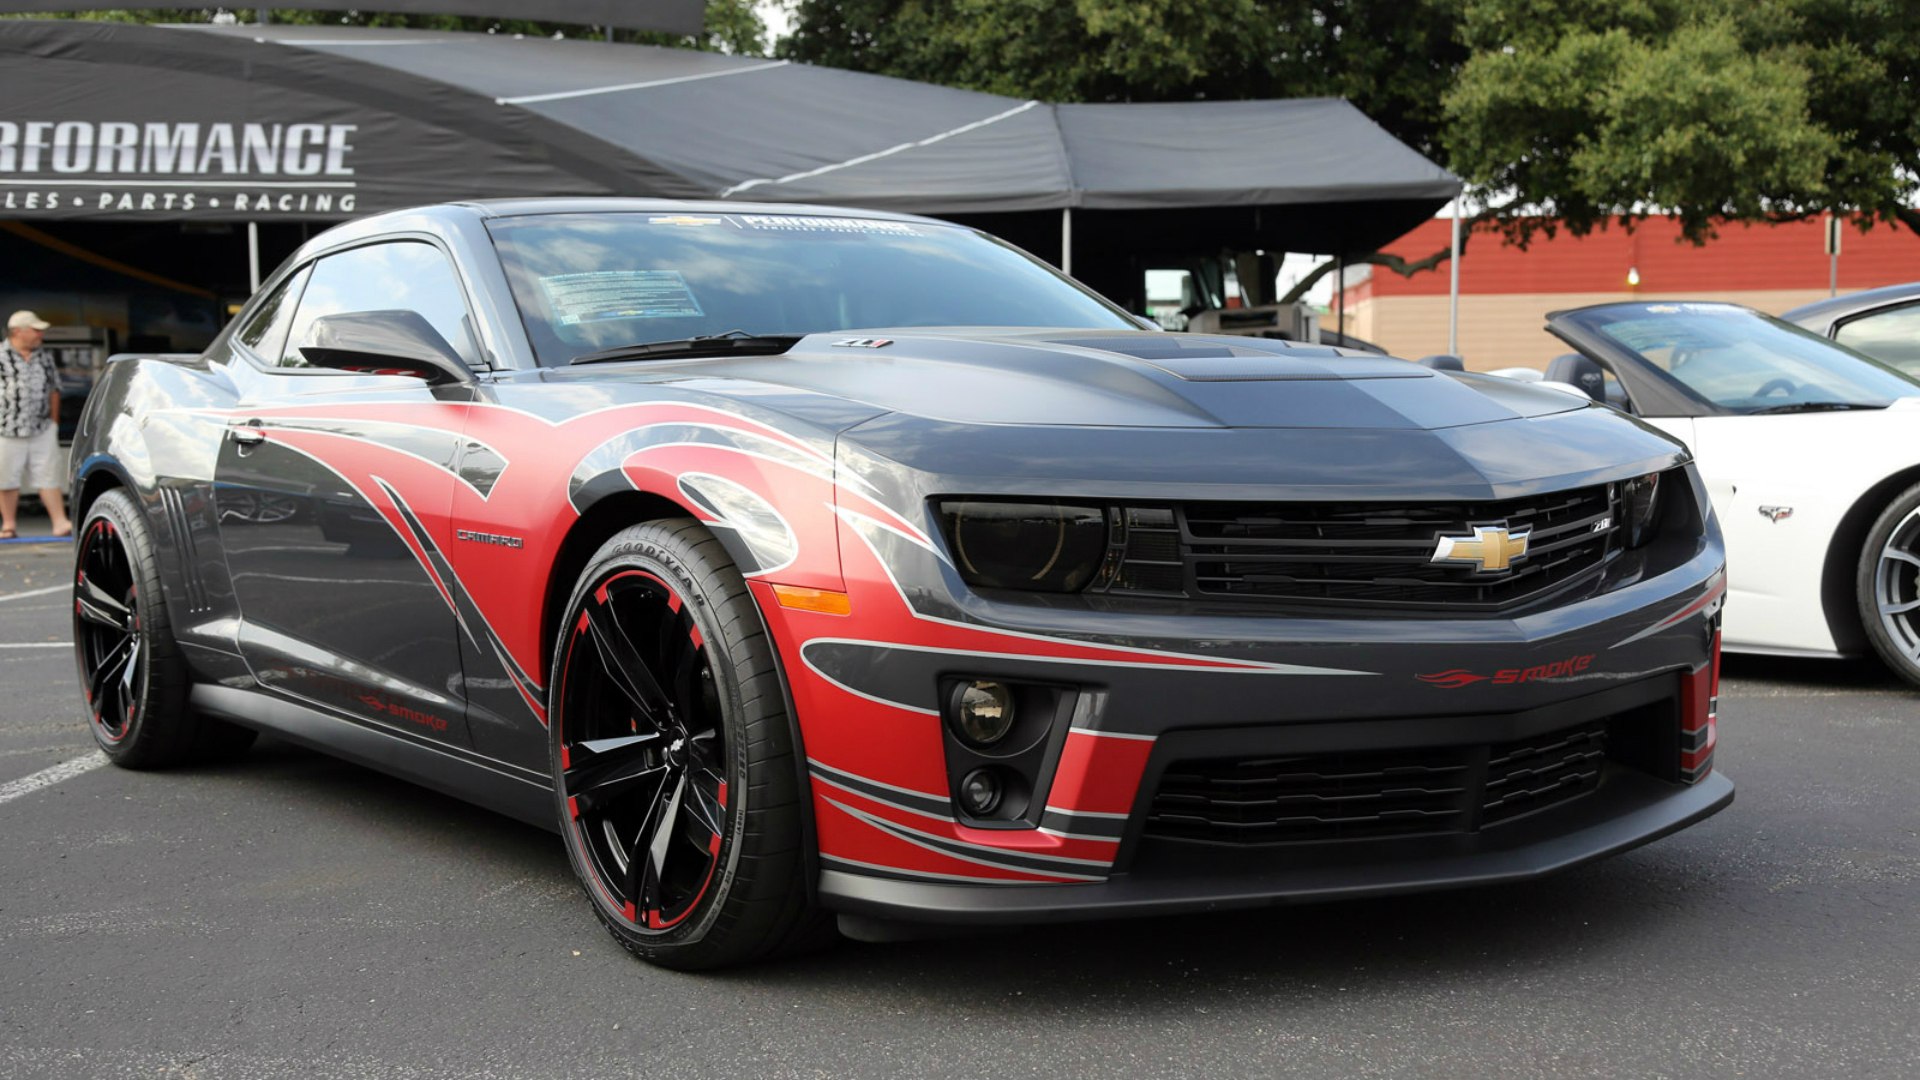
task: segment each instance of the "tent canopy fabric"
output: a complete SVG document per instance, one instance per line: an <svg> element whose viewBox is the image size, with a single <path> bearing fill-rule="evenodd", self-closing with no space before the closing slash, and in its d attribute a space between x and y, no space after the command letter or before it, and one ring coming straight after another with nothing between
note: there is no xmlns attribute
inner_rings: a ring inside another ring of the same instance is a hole
<svg viewBox="0 0 1920 1080"><path fill-rule="evenodd" d="M324 219L443 199L542 194L620 194L839 204L1035 226L1073 210L1076 250L1122 236L1204 247L1216 239L1333 254L1369 252L1426 218L1457 193L1461 183L1340 100L1054 105L781 61L640 46L443 32L296 26L146 26L81 22L0 21L0 217L256 218L264 201L272 217ZM194 152L183 170L178 144L185 140Z"/></svg>
<svg viewBox="0 0 1920 1080"><path fill-rule="evenodd" d="M381 0L380 11L413 14L444 14L543 21L695 35L704 31L705 0ZM0 13L33 13L100 10L99 0L0 0ZM341 0L275 0L272 7L311 10L341 10ZM174 4L135 2L116 5L127 9L158 9L178 6Z"/></svg>

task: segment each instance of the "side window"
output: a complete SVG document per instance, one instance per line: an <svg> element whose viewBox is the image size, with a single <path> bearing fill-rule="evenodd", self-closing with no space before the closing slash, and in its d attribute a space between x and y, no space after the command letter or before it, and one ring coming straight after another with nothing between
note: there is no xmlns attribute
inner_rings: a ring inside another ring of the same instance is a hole
<svg viewBox="0 0 1920 1080"><path fill-rule="evenodd" d="M480 366L465 300L450 261L440 250L424 242L402 241L364 246L325 257L315 264L279 362L282 367L308 367L298 348L307 341L313 321L323 316L363 311L410 310L422 316L470 366Z"/></svg>
<svg viewBox="0 0 1920 1080"><path fill-rule="evenodd" d="M1882 309L1852 319L1840 325L1834 334L1835 341L1895 367L1910 375L1920 373L1920 304L1909 304L1904 306Z"/></svg>
<svg viewBox="0 0 1920 1080"><path fill-rule="evenodd" d="M311 268L304 267L284 281L261 305L237 336L239 340L258 356L270 362L284 354L289 329L292 324L300 297Z"/></svg>

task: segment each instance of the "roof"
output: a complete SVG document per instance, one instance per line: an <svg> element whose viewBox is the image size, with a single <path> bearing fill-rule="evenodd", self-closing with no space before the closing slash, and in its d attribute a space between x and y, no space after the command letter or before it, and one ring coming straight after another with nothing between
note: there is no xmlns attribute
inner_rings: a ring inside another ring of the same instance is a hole
<svg viewBox="0 0 1920 1080"><path fill-rule="evenodd" d="M641 46L449 32L303 26L143 26L111 23L0 21L0 53L29 57L37 64L0 63L0 95L7 120L307 122L354 129L340 140L350 150L354 212L480 196L633 194L680 198L826 203L945 216L1077 211L1122 213L1307 208L1292 228L1314 230L1318 246L1292 245L1291 250L1370 250L1422 220L1458 192L1461 183L1340 100L1054 105L778 60ZM215 208L210 194L191 210L155 208L148 215L248 217L230 197ZM1242 214L1232 227L1257 234L1261 222ZM311 217L342 216L336 200Z"/></svg>
<svg viewBox="0 0 1920 1080"><path fill-rule="evenodd" d="M1823 331L1839 319L1884 305L1920 299L1920 282L1909 282L1840 295L1793 308L1780 316L1784 320Z"/></svg>

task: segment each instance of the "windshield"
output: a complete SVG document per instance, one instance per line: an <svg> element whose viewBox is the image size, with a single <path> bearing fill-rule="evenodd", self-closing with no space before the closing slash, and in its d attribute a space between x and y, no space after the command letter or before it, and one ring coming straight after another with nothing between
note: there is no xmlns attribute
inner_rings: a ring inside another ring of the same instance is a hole
<svg viewBox="0 0 1920 1080"><path fill-rule="evenodd" d="M1726 304L1679 303L1616 305L1571 313L1565 320L1635 354L1700 398L1722 408L1743 412L1779 411L1826 406L1884 406L1903 396L1920 396L1920 384L1888 367L1806 331L1745 308Z"/></svg>
<svg viewBox="0 0 1920 1080"><path fill-rule="evenodd" d="M488 223L540 364L561 366L582 355L619 346L741 331L752 335L797 335L817 332L920 326L1036 326L1074 328L1139 328L1125 314L1027 255L973 230L938 224L840 216L623 212L507 218Z"/></svg>

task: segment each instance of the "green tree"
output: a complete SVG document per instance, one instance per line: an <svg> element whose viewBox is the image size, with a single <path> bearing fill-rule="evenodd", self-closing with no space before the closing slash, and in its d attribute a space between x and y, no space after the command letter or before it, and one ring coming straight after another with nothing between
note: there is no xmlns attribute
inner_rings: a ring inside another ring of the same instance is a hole
<svg viewBox="0 0 1920 1080"><path fill-rule="evenodd" d="M1920 217L1911 210L1920 155L1920 88L1916 88L1920 36L1902 4L1860 0L1634 0L1624 3L1553 3L1546 0L1467 0L1459 33L1471 53L1445 97L1444 159L1495 207L1496 226L1522 243L1534 230L1562 226L1579 235L1612 221L1632 222L1652 212L1673 213L1688 238L1702 242L1719 222L1795 218L1837 209L1905 223L1920 232Z"/></svg>
<svg viewBox="0 0 1920 1080"><path fill-rule="evenodd" d="M1783 219L1835 210L1920 227L1920 26L1911 0L1066 0L799 0L793 34L776 47L787 58L1056 102L1339 96L1467 181L1476 224L1523 243L1537 231L1563 227L1577 234L1657 213L1674 213L1688 238L1703 242L1719 222ZM1396 272L1412 273L1444 263L1442 252L1424 259L1370 258Z"/></svg>
<svg viewBox="0 0 1920 1080"><path fill-rule="evenodd" d="M799 0L792 33L776 45L777 55L807 62L1047 101L1162 101L1324 96L1345 97L1417 149L1433 154L1442 113L1441 98L1467 53L1454 39L1452 0L1042 0Z"/></svg>

